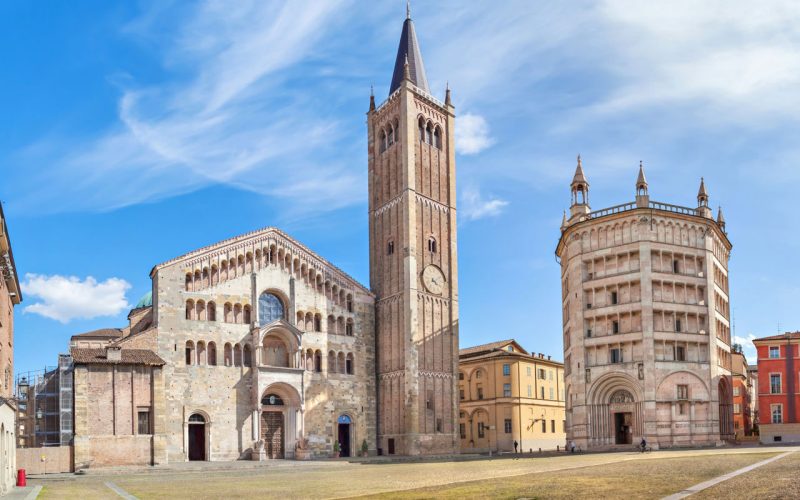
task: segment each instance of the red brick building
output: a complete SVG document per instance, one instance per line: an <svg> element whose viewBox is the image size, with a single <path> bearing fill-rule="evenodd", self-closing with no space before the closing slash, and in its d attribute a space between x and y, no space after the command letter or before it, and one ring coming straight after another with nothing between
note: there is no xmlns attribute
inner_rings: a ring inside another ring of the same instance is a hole
<svg viewBox="0 0 800 500"><path fill-rule="evenodd" d="M758 373L759 423L761 443L790 442L800 442L800 332L788 332L784 334L761 338L753 341L758 353Z"/></svg>
<svg viewBox="0 0 800 500"><path fill-rule="evenodd" d="M733 386L733 408L734 430L737 437L748 436L752 434L751 406L752 393L755 389L752 387L748 372L748 366L747 361L740 345L736 344L733 348L732 357L732 365L731 370Z"/></svg>

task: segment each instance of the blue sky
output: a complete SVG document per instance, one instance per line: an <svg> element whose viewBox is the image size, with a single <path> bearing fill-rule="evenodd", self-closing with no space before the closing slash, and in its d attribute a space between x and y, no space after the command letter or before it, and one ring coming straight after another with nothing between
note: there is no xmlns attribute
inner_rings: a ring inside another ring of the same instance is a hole
<svg viewBox="0 0 800 500"><path fill-rule="evenodd" d="M128 309L149 289L151 266L193 249L264 226L279 226L368 285L365 113L371 84L380 102L386 96L405 10L404 1L180 2L14 2L0 3L0 110L0 187L25 300L16 310L16 370L52 365L72 334L107 326L124 326ZM562 358L559 269L554 256L562 210L569 204L569 184L579 152L590 183L593 209L633 200L638 162L643 159L653 199L694 207L699 178L704 175L713 206L722 205L734 246L729 279L737 334L742 339L800 328L796 257L800 243L795 216L800 97L799 5L777 1L767 6L735 1L648 3L631 1L565 2L414 1L412 10L432 92L441 98L449 81L457 114L461 346L514 337L530 350Z"/></svg>

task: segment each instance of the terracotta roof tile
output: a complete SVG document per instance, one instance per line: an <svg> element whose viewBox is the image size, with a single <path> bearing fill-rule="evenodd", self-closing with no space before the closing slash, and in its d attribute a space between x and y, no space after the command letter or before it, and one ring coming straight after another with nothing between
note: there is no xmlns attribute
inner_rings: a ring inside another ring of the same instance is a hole
<svg viewBox="0 0 800 500"><path fill-rule="evenodd" d="M111 364L134 365L139 365L162 366L166 362L158 356L155 352L145 349L121 349L121 361L116 361L108 360L106 356L106 350L101 348L100 349L86 348L71 348L71 355L75 364Z"/></svg>
<svg viewBox="0 0 800 500"><path fill-rule="evenodd" d="M102 328L104 329L99 329L74 335L71 337L121 337L122 333L121 329L117 328Z"/></svg>
<svg viewBox="0 0 800 500"><path fill-rule="evenodd" d="M472 354L501 348L511 343L515 343L514 339L510 339L506 340L498 341L480 345L466 348L458 350L460 356Z"/></svg>
<svg viewBox="0 0 800 500"><path fill-rule="evenodd" d="M753 342L761 341L776 340L784 340L788 338L793 339L791 340L796 340L800 339L800 330L795 332L785 332L787 333L777 335L764 337L753 339Z"/></svg>

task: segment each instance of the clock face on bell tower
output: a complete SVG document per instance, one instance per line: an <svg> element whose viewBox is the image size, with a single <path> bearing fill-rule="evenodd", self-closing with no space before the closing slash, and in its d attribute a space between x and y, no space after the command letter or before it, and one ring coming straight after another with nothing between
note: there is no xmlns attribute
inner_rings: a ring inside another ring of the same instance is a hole
<svg viewBox="0 0 800 500"><path fill-rule="evenodd" d="M409 16L404 22L388 98L377 107L372 95L367 116L368 130L370 254L370 283L376 298L376 347L378 448L389 454L410 455L452 453L459 450L457 379L458 353L458 310L455 191L454 111L447 88L444 103L431 95L413 23Z"/></svg>

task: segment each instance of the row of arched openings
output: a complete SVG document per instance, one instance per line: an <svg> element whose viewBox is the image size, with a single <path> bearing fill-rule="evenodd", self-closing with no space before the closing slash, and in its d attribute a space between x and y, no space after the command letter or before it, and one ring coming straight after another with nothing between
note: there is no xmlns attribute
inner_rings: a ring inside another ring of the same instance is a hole
<svg viewBox="0 0 800 500"><path fill-rule="evenodd" d="M327 365L327 373L336 373L352 375L355 374L354 357L353 353L336 352L332 350L328 352ZM307 349L304 354L305 369L308 371L318 372L322 372L322 354L320 350Z"/></svg>
<svg viewBox="0 0 800 500"><path fill-rule="evenodd" d="M435 147L438 149L442 149L442 135L440 125L434 125L430 120L426 121L423 117L419 117L418 130L419 141Z"/></svg>
<svg viewBox="0 0 800 500"><path fill-rule="evenodd" d="M325 332L332 334L337 334L350 336L354 336L354 323L352 318L346 318L342 316L336 317L333 315L328 315L327 319L324 323L325 327ZM323 332L323 322L321 313L297 311L297 328L306 331Z"/></svg>
<svg viewBox="0 0 800 500"><path fill-rule="evenodd" d="M202 341L194 342L190 340L185 343L185 365L212 366L218 366L219 362L216 342L211 341L209 342ZM225 343L223 348L222 357L222 366L248 367L252 366L252 350L249 344L246 344L242 347L239 343L233 344L229 343Z"/></svg>
<svg viewBox="0 0 800 500"><path fill-rule="evenodd" d="M202 300L197 300L187 299L185 307L185 319L189 320L212 321L217 321L216 303L213 301L206 302ZM226 302L223 306L223 321L227 323L244 324L250 324L252 311L250 305Z"/></svg>
<svg viewBox="0 0 800 500"><path fill-rule="evenodd" d="M253 252L248 252L235 258L221 260L219 265L215 264L185 273L185 290L190 292L203 290L224 281L245 275L270 265L278 265L287 272L293 272L296 278L301 280L309 286L315 288L317 292L323 294L336 305L346 307L348 311L353 312L353 295L337 284L325 278L324 273L309 265L282 248L273 245L268 249L257 249Z"/></svg>

